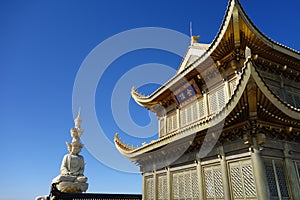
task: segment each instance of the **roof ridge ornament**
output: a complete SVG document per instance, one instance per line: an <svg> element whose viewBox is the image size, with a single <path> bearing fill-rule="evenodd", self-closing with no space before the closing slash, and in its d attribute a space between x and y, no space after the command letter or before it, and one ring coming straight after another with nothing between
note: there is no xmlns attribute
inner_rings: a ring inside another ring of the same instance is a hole
<svg viewBox="0 0 300 200"><path fill-rule="evenodd" d="M199 43L198 40L200 37L199 35L195 36L193 36L192 27L192 22L190 22L190 30L191 44L192 45L195 43Z"/></svg>
<svg viewBox="0 0 300 200"><path fill-rule="evenodd" d="M198 36L191 36L191 45L196 44L194 43L199 43L198 39L200 38L200 35L196 35Z"/></svg>

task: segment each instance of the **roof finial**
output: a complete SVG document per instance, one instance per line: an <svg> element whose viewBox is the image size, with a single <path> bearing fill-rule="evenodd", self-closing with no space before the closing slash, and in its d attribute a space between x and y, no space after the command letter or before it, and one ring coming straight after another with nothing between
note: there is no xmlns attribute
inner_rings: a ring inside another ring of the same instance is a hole
<svg viewBox="0 0 300 200"><path fill-rule="evenodd" d="M192 22L190 22L190 30L191 44L192 45L195 43L199 43L198 40L200 37L199 35L195 36L193 36L192 27Z"/></svg>
<svg viewBox="0 0 300 200"><path fill-rule="evenodd" d="M199 43L198 40L200 37L199 35L195 36L191 36L191 45L193 45L195 43Z"/></svg>

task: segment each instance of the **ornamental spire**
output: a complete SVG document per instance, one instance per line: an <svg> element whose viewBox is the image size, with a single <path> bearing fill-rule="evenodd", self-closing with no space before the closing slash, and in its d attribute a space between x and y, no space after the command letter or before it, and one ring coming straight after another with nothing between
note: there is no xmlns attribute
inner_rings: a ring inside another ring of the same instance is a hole
<svg viewBox="0 0 300 200"><path fill-rule="evenodd" d="M75 125L75 128L80 129L80 126L82 122L82 120L80 116L80 114L81 108L79 108L77 117L76 117L74 121Z"/></svg>

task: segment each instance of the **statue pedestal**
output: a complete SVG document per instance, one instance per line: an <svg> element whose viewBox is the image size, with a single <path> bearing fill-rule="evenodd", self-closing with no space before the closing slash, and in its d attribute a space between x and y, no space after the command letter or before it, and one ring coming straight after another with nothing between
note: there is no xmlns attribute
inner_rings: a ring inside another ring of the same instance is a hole
<svg viewBox="0 0 300 200"><path fill-rule="evenodd" d="M59 191L64 192L69 192L73 193L73 192L77 193L81 193L86 191L88 188L88 183L74 182L70 182L65 181L58 183L56 186Z"/></svg>
<svg viewBox="0 0 300 200"><path fill-rule="evenodd" d="M87 178L83 176L79 176L65 175L59 175L59 176L53 179L52 183L57 183L56 186L57 189L62 192L77 192L82 193L80 192L85 192L88 188Z"/></svg>

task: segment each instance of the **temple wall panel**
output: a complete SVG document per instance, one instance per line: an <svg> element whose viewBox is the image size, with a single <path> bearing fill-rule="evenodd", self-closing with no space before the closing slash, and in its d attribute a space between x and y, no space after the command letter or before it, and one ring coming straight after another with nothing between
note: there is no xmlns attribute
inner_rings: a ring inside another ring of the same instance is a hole
<svg viewBox="0 0 300 200"><path fill-rule="evenodd" d="M222 169L221 160L217 158L193 163L184 163L165 169L144 173L145 185L144 195L145 199L155 199L159 200L164 199L189 199L193 200L200 199L202 194L205 199L211 200L216 199L220 200L225 199L225 188L229 188L231 197L229 199L257 199L256 192L256 187L253 172L255 169L250 158L249 154L243 153L238 155L233 155L226 157L227 172L229 179L229 187L224 185L225 184L224 177L222 174ZM167 177L169 173L170 178Z"/></svg>
<svg viewBox="0 0 300 200"><path fill-rule="evenodd" d="M223 157L219 153L220 146L215 147L208 156L198 161L193 161L188 159L196 159L197 156L188 155L196 153L190 152L184 159L180 159L171 166L163 169L145 173L143 174L144 180L144 187L143 194L146 199L155 199L159 200L170 199L203 199L201 196L208 200L219 199L217 200L226 199L226 190L228 190L230 195L230 199L248 199L252 200L259 199L258 195L261 185L256 179L255 173L259 173L266 177L267 192L272 200L279 200L296 199L292 197L297 195L297 187L295 190L295 185L300 185L300 146L296 143L289 143L279 140L268 140L260 150L260 155L263 168L257 167L254 160L251 158L253 153L250 147L247 152L244 144L239 139L222 145L225 155L225 171L228 175L228 180L224 179L224 164L222 168Z"/></svg>

